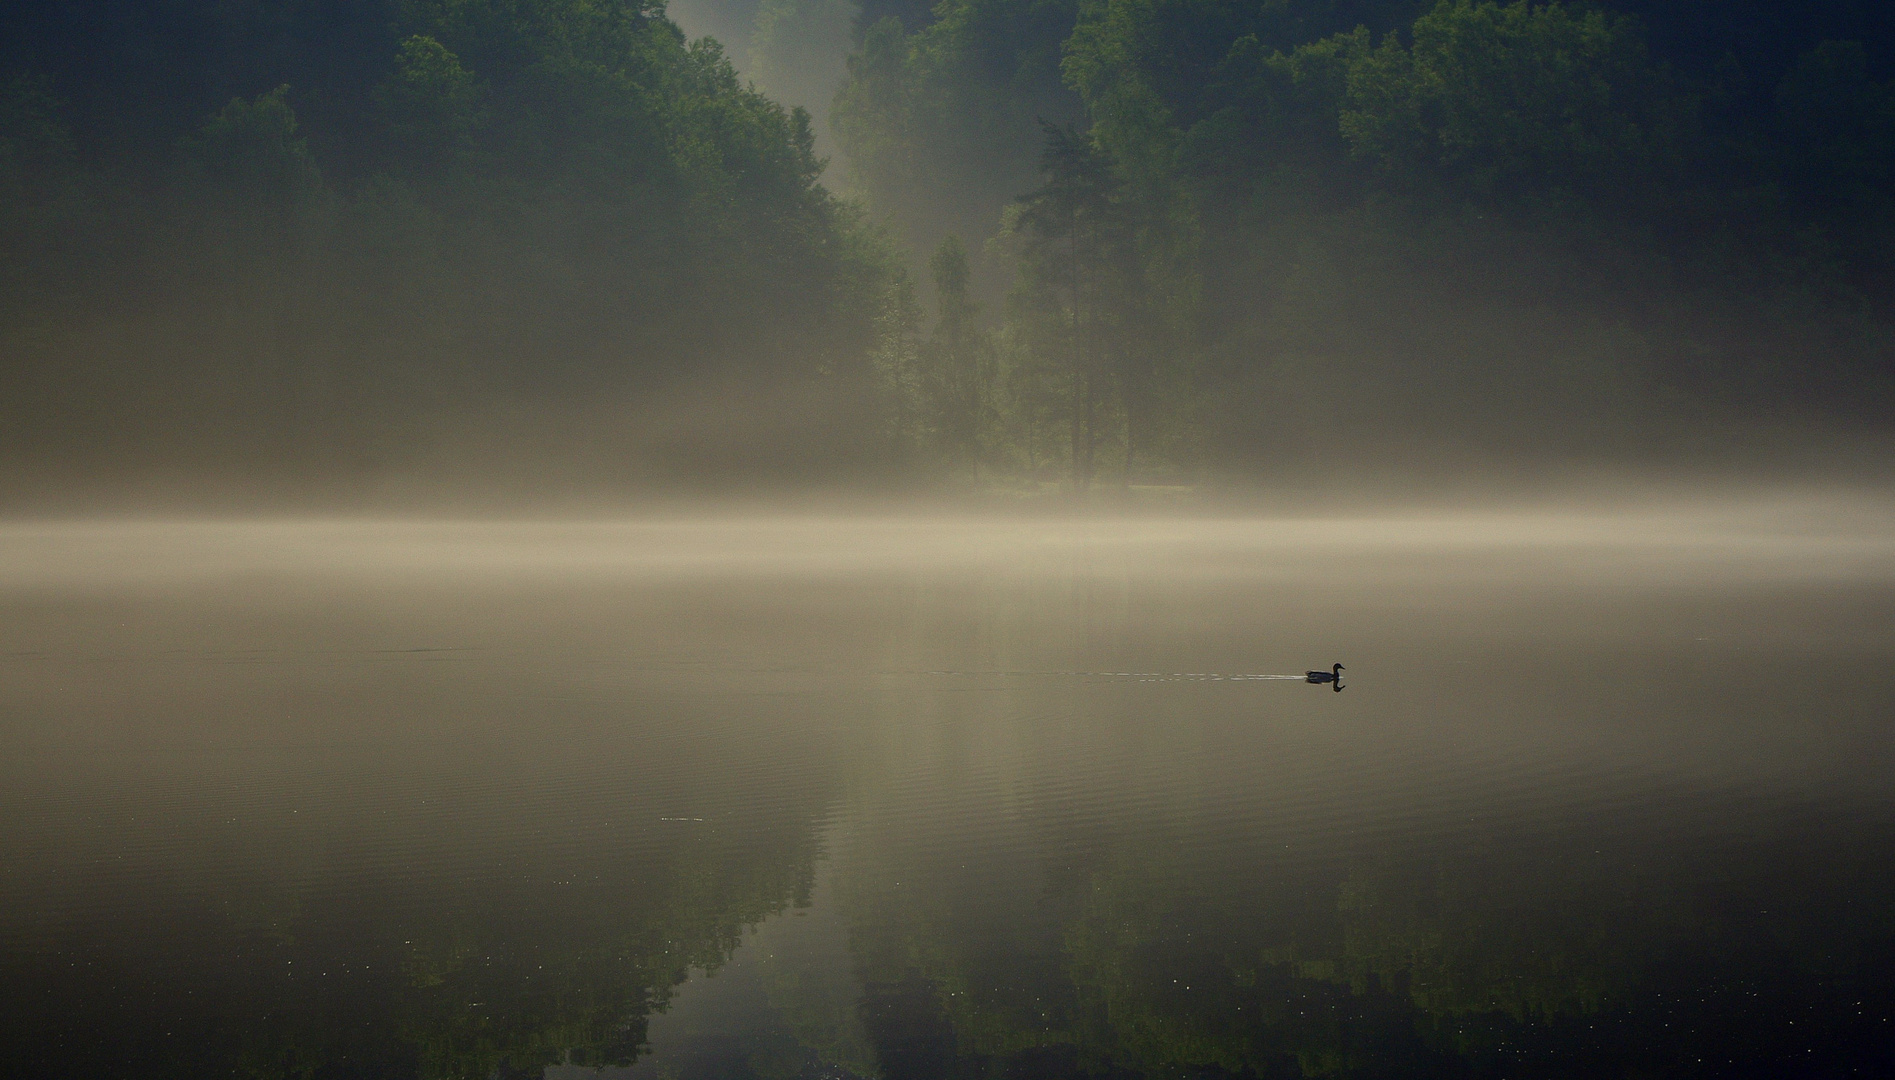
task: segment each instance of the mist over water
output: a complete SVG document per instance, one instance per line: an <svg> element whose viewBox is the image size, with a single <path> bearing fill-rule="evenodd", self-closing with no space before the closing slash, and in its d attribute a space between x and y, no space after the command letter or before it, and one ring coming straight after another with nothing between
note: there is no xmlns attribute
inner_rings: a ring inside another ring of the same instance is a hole
<svg viewBox="0 0 1895 1080"><path fill-rule="evenodd" d="M724 510L586 521L288 520L15 522L0 528L0 960L10 1072L282 1075L332 1067L363 1075L493 1076L638 1061L636 1076L1232 1075L1509 1074L1870 1075L1891 1060L1895 805L1895 508L1881 495L1766 492L1686 503L1304 517L758 513ZM1340 662L1345 691L1273 678Z"/></svg>

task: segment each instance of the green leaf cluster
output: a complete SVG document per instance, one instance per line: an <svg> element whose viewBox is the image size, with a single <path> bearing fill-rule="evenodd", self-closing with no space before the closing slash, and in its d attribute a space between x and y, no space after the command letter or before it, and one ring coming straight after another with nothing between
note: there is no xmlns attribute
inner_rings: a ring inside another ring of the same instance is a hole
<svg viewBox="0 0 1895 1080"><path fill-rule="evenodd" d="M938 228L932 209L958 200L963 219L985 212L998 278L1012 277L1016 300L996 310L1006 372L997 417L1041 416L1041 423L999 423L1018 469L1039 471L1044 421L1065 429L1057 465L1081 489L1094 483L1100 453L1130 476L1323 472L1351 462L1402 471L1426 449L1462 455L1657 456L1698 453L1759 422L1876 429L1895 390L1890 95L1895 22L1821 4L1796 15L1753 4L1706 31L1670 2L1583 4L1485 0L1233 3L1228 0L1094 0L1062 11L1018 0L1008 5L941 5L926 26L870 26L837 103L838 138L871 203L917 235ZM1095 156L1119 239L1110 247L1069 242L1064 269L1051 270L1047 203L1079 143ZM1025 104L1023 75L1056 51L1059 81L1081 106L1037 141L971 103L989 98ZM1112 298L1093 304L1115 323L1081 333L1077 302L1047 299L1081 277L1120 280ZM1040 178L1005 200L966 176L1016 177L1038 149ZM1077 354L1127 356L1108 389L1075 374ZM953 129L958 120L1005 139L987 147ZM1005 50L992 50L991 26L1010 29Z"/></svg>
<svg viewBox="0 0 1895 1080"><path fill-rule="evenodd" d="M389 2L351 42L296 4L162 6L145 14L217 54L192 71L184 58L146 57L111 79L61 61L62 25L24 26L35 52L0 104L0 183L9 193L0 266L15 285L0 330L0 438L20 477L146 470L235 473L265 487L320 478L348 486L401 470L486 476L531 488L776 469L793 459L818 476L873 467L866 388L874 327L895 263L860 214L824 189L809 114L781 106L739 79L715 41L688 42L659 6L606 0ZM731 416L716 434L661 420L706 405ZM98 113L101 101L146 109L135 139ZM180 79L236 88L207 107L177 86ZM811 404L805 415L772 409L786 394Z"/></svg>

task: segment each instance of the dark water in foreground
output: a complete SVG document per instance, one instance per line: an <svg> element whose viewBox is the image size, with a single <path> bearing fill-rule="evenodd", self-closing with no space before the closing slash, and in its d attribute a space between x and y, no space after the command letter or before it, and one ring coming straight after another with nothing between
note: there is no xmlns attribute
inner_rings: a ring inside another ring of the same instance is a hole
<svg viewBox="0 0 1895 1080"><path fill-rule="evenodd" d="M1860 501L1743 503L1643 512L1299 520L1119 521L756 518L564 525L381 523L18 525L0 528L0 1069L21 1076L513 1077L613 1064L638 1077L1877 1076L1895 1069L1895 508ZM1347 689L1215 676L1297 673L1343 661Z"/></svg>

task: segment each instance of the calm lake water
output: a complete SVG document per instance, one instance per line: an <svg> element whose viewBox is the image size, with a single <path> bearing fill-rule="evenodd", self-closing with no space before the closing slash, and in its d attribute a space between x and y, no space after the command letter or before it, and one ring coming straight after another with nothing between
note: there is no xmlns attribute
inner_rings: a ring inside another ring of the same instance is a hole
<svg viewBox="0 0 1895 1080"><path fill-rule="evenodd" d="M1872 498L1754 498L1689 506L1342 518L1058 519L740 517L564 523L306 522L16 524L0 527L0 1065L15 1076L498 1077L694 1077L1891 1076L1895 1060L1895 505ZM1346 689L1240 676L1293 675L1341 661Z"/></svg>

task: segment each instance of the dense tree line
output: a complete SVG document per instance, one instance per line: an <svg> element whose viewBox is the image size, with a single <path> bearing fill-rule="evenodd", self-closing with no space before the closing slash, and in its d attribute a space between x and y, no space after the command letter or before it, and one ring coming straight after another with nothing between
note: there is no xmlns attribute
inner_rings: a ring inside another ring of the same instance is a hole
<svg viewBox="0 0 1895 1080"><path fill-rule="evenodd" d="M447 472L528 486L720 475L823 477L899 473L1092 485L1434 459L1430 451L1541 455L1703 452L1767 422L1885 429L1892 394L1895 16L1866 1L1741 2L1711 19L1679 0L1501 4L1495 0L970 0L747 4L749 83L712 40L687 41L659 4L626 0L117 1L20 5L0 17L0 438L11 477L237 474L268 483ZM829 118L840 157L826 181L814 124L758 88L806 99L850 12L855 40Z"/></svg>
<svg viewBox="0 0 1895 1080"><path fill-rule="evenodd" d="M850 468L868 458L868 349L888 281L887 245L823 187L808 114L783 108L738 79L715 41L688 43L658 5L589 0L545 3L36 4L12 9L0 31L11 70L0 107L0 262L7 277L0 384L6 457L18 467L84 473L127 467L322 479L412 467L536 471L557 463L575 477L681 473Z"/></svg>
<svg viewBox="0 0 1895 1080"><path fill-rule="evenodd" d="M1206 467L1324 468L1340 457L1406 459L1429 447L1526 453L1675 453L1765 422L1885 425L1895 383L1895 276L1888 255L1895 218L1895 18L1871 4L1747 4L1716 14L1673 2L1574 4L1470 0L1251 4L1219 0L944 0L924 22L898 11L864 27L833 117L855 183L924 250L945 234L988 238L990 293L1008 297L992 328L1001 360L981 461L1000 471L1055 469L1075 481L1198 472Z"/></svg>

